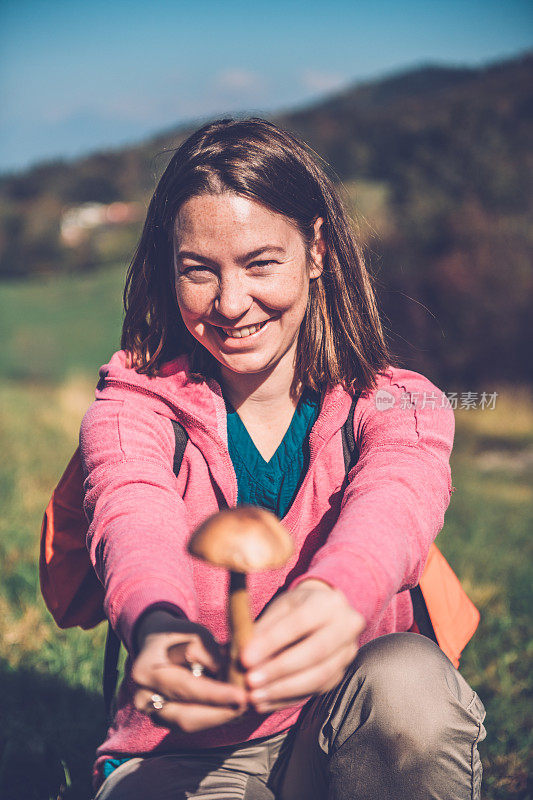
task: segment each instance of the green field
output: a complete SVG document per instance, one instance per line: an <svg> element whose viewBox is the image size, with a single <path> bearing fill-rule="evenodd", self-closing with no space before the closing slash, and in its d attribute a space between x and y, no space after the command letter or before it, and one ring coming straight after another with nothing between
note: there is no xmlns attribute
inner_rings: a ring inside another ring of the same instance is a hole
<svg viewBox="0 0 533 800"><path fill-rule="evenodd" d="M89 776L93 752L104 733L104 714L100 691L104 628L91 632L57 630L40 597L37 568L40 521L51 491L75 447L80 419L91 401L99 367L117 347L120 333L122 270L116 269L98 274L25 284L0 285L0 316L3 348L0 352L0 445L3 455L0 468L0 668L2 683L0 706L0 796L6 800L46 800L57 797L61 783L69 787L61 795L67 799L86 800L90 797ZM487 738L480 748L485 770L483 799L532 797L528 757L533 748L531 603L533 503L533 394L524 388L500 387L495 410L458 411L452 469L455 492L438 542L483 615L480 627L464 654L461 670L487 707Z"/></svg>

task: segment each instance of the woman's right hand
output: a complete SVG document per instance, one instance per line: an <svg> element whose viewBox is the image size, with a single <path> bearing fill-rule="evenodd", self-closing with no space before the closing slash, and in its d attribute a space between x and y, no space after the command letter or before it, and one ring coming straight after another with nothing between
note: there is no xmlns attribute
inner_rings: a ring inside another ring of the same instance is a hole
<svg viewBox="0 0 533 800"><path fill-rule="evenodd" d="M242 715L247 709L247 694L245 689L222 681L223 661L219 648L206 648L206 643L198 633L187 632L183 633L154 633L147 636L141 650L133 663L132 678L137 687L134 696L134 702L137 709L149 715L155 723L169 728L176 727L185 732L192 733L226 723ZM193 675L189 666L195 662L201 664L213 677ZM164 701L161 709L154 709L151 699L154 694L160 695Z"/></svg>

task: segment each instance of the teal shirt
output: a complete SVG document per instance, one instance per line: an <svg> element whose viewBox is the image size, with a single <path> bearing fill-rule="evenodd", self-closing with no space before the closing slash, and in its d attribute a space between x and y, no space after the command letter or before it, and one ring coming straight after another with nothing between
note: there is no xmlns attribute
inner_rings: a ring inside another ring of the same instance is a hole
<svg viewBox="0 0 533 800"><path fill-rule="evenodd" d="M236 473L238 488L238 504L246 504L258 506L273 511L280 519L285 516L301 484L309 463L309 433L319 414L319 395L307 389L302 395L295 411L290 425L272 458L267 463L260 454L238 414L226 398L228 445L230 456Z"/></svg>
<svg viewBox="0 0 533 800"><path fill-rule="evenodd" d="M309 459L309 434L318 416L319 410L319 394L306 389L300 399L287 432L272 458L267 463L261 456L238 414L226 397L228 446L231 459L236 473L238 486L238 504L246 504L255 505L273 511L280 519L285 516L295 496L307 470ZM105 761L103 767L103 775L106 779L114 770L130 758L118 758Z"/></svg>

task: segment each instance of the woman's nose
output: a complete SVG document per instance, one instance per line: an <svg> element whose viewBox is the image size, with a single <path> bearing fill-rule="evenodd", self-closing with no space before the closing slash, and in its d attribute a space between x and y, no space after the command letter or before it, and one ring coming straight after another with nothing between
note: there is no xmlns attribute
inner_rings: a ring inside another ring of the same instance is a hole
<svg viewBox="0 0 533 800"><path fill-rule="evenodd" d="M222 316L228 319L236 319L241 316L247 311L251 304L252 300L241 279L238 275L230 278L225 278L220 281L219 288L214 304L216 311Z"/></svg>

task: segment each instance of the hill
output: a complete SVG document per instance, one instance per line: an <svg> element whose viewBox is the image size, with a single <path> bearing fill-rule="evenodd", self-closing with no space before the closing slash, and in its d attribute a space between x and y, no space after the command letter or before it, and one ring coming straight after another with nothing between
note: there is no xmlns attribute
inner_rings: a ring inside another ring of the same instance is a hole
<svg viewBox="0 0 533 800"><path fill-rule="evenodd" d="M367 245L392 343L410 367L420 369L445 383L461 382L465 389L490 389L489 380L532 380L529 347L533 332L529 310L533 293L531 213L532 162L533 54L475 69L426 66L338 92L323 101L273 118L302 137L331 165L333 175L352 210L360 235ZM139 234L144 208L173 150L193 129L189 126L166 132L136 147L97 153L72 163L58 161L39 165L24 173L0 177L0 276L13 277L87 269L130 258Z"/></svg>

